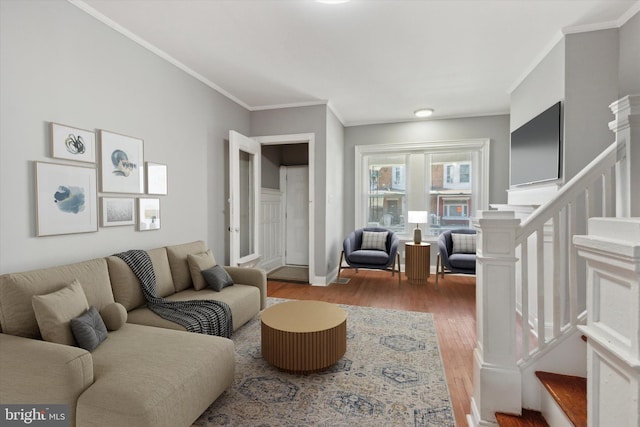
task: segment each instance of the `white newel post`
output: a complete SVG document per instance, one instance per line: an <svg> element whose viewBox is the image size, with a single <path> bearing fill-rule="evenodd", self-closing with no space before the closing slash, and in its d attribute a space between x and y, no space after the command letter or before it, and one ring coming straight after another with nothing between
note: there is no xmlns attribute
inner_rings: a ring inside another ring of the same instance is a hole
<svg viewBox="0 0 640 427"><path fill-rule="evenodd" d="M616 217L640 217L640 191L638 187L640 180L640 95L629 95L611 104L610 108L616 117L614 121L609 123L609 128L616 133L617 144L626 143L625 150L620 154L627 159L621 162L616 175L617 182L616 191Z"/></svg>
<svg viewBox="0 0 640 427"><path fill-rule="evenodd" d="M471 403L471 413L467 418L470 426L496 426L495 412L520 413L522 405L521 374L516 362L516 325L515 321L516 305L515 293L516 289L515 276L516 270L515 241L516 231L520 224L513 211L482 211L474 223L477 230L476 298L477 343L474 352L474 388Z"/></svg>
<svg viewBox="0 0 640 427"><path fill-rule="evenodd" d="M591 218L589 222L589 236L574 236L574 243L578 250L578 254L587 260L587 306L588 314L587 325L579 328L587 338L587 379L588 427L629 426L640 427L640 218Z"/></svg>

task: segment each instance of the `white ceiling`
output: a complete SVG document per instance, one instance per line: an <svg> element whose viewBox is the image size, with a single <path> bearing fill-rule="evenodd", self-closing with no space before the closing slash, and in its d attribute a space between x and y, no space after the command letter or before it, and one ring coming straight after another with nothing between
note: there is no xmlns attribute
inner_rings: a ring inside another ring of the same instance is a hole
<svg viewBox="0 0 640 427"><path fill-rule="evenodd" d="M250 110L328 103L345 125L415 120L413 110L423 107L435 108L434 118L487 115L509 112L509 93L533 65L560 39L562 30L574 31L617 27L640 9L638 0L354 0L340 5L325 5L312 0L69 0L74 4L150 48Z"/></svg>

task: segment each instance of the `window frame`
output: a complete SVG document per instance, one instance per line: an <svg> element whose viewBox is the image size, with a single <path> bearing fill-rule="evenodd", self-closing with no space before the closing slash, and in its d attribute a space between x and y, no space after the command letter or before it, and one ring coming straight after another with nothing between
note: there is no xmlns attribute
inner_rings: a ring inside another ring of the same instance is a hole
<svg viewBox="0 0 640 427"><path fill-rule="evenodd" d="M458 151L471 153L472 206L476 207L475 212L469 212L470 219L476 216L478 211L487 210L489 206L490 138L471 139L442 141L427 141L392 143L368 145L355 145L355 227L360 228L367 225L366 214L369 177L368 166L365 161L366 156L385 154L429 154L448 153ZM404 239L411 238L409 231L399 236ZM411 172L407 170L407 175Z"/></svg>

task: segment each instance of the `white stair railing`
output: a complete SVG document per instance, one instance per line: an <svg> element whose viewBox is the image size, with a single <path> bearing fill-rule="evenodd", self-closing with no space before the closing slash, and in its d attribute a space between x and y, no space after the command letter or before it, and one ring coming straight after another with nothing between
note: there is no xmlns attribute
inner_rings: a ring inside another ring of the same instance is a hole
<svg viewBox="0 0 640 427"><path fill-rule="evenodd" d="M616 133L616 140L587 166L561 188L553 199L536 209L523 223L511 211L482 211L476 220L477 236L476 302L477 306L477 344L474 354L474 388L468 422L470 426L495 425L495 412L520 413L522 407L524 370L535 366L535 362L577 332L577 326L586 323L586 264L578 256L572 241L574 235L586 234L588 218L596 217L627 216L634 211L638 196L633 194L632 186L636 185L640 159L637 136L631 146L631 131L621 127L619 123L629 123L632 106L637 105L639 97L625 97L610 106L617 118L611 127Z"/></svg>

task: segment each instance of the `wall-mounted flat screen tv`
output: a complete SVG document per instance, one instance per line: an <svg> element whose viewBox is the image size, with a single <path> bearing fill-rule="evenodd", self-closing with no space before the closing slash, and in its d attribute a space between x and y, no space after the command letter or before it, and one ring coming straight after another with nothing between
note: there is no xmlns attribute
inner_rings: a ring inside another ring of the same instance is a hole
<svg viewBox="0 0 640 427"><path fill-rule="evenodd" d="M511 133L510 150L510 182L512 186L559 179L561 175L562 157L562 135L561 102L558 102Z"/></svg>

